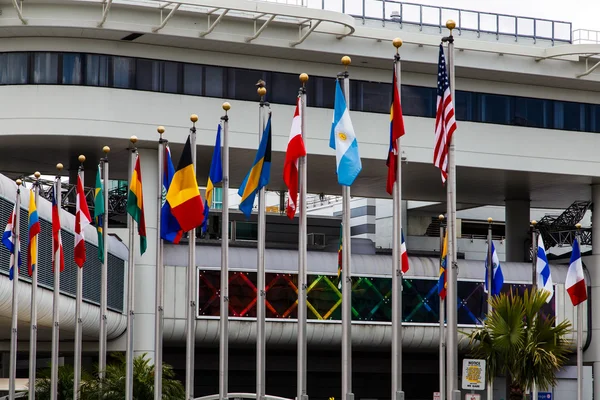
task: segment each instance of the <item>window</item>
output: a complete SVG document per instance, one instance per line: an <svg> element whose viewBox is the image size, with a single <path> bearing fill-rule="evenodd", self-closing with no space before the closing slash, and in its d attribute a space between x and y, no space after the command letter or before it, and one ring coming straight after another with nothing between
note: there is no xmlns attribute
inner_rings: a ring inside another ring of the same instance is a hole
<svg viewBox="0 0 600 400"><path fill-rule="evenodd" d="M297 97L295 94L297 94L301 84L297 75L293 74L273 72L271 74L271 78L269 84L271 88L271 93L270 98L272 102L279 104L295 105Z"/></svg>
<svg viewBox="0 0 600 400"><path fill-rule="evenodd" d="M27 53L5 53L0 56L0 84L24 84L28 83L28 60L29 58Z"/></svg>
<svg viewBox="0 0 600 400"><path fill-rule="evenodd" d="M34 53L33 66L33 83L38 84L58 84L58 53Z"/></svg>
<svg viewBox="0 0 600 400"><path fill-rule="evenodd" d="M162 91L169 93L176 93L180 92L179 87L180 75L181 77L180 68L180 64L175 62L170 62L166 61L161 63L163 67L163 80Z"/></svg>
<svg viewBox="0 0 600 400"><path fill-rule="evenodd" d="M261 71L250 70L235 68L228 68L228 96L239 100L258 101L257 89L256 84L259 80L265 80L265 73ZM267 92L267 98L271 98L268 90Z"/></svg>
<svg viewBox="0 0 600 400"><path fill-rule="evenodd" d="M86 79L85 81L86 85L95 86L108 86L109 81L108 77L109 67L109 57L101 55L87 55L85 69L86 67L85 75Z"/></svg>
<svg viewBox="0 0 600 400"><path fill-rule="evenodd" d="M82 67L82 61L83 55L76 53L66 53L62 55L62 84L71 85L78 85L83 82Z"/></svg>
<svg viewBox="0 0 600 400"><path fill-rule="evenodd" d="M183 89L185 94L197 95L199 96L203 95L203 70L202 66L191 64L184 64L184 72Z"/></svg>
<svg viewBox="0 0 600 400"><path fill-rule="evenodd" d="M127 57L114 56L112 57L113 77L113 81L114 87L119 88L134 88L133 84L135 79L135 59Z"/></svg>
<svg viewBox="0 0 600 400"><path fill-rule="evenodd" d="M369 82L357 82L357 97L354 97L351 92L351 96L358 104L354 107L358 110L366 112L389 113L392 97L392 84Z"/></svg>
<svg viewBox="0 0 600 400"><path fill-rule="evenodd" d="M489 94L481 94L481 122L500 124L507 124L511 121L510 114L510 97L506 96Z"/></svg>
<svg viewBox="0 0 600 400"><path fill-rule="evenodd" d="M236 221L235 225L236 227L236 240L248 240L257 241L257 223L253 222L240 221Z"/></svg>
<svg viewBox="0 0 600 400"><path fill-rule="evenodd" d="M224 72L225 68L220 67L205 66L204 69L205 75L206 91L205 95L211 97L224 97L225 95L224 87L225 81Z"/></svg>
<svg viewBox="0 0 600 400"><path fill-rule="evenodd" d="M144 59L138 59L136 62L136 72L135 76L136 80L136 89L152 91L160 91L161 85L160 62Z"/></svg>
<svg viewBox="0 0 600 400"><path fill-rule="evenodd" d="M307 103L308 106L314 107L333 108L334 104L334 98L336 81L334 78L314 77L314 88L310 94L309 92L309 97Z"/></svg>
<svg viewBox="0 0 600 400"><path fill-rule="evenodd" d="M401 98L403 111L403 115L425 117L434 117L435 115L436 92L434 88L430 88L411 86L402 86L401 91Z"/></svg>

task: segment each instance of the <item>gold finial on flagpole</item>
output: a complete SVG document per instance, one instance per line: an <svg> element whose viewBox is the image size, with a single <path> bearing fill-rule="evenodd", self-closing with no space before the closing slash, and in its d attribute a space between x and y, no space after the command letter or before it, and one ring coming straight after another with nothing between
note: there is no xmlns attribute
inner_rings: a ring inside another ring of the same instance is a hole
<svg viewBox="0 0 600 400"><path fill-rule="evenodd" d="M490 216L489 218L488 216L487 221L489 224L492 224L493 220Z"/></svg>
<svg viewBox="0 0 600 400"><path fill-rule="evenodd" d="M446 23L447 30L448 28L450 31L450 35L452 35L452 30L454 30L456 26L456 22L455 21L450 19Z"/></svg>
<svg viewBox="0 0 600 400"><path fill-rule="evenodd" d="M229 102L224 102L222 105L223 110L227 113L231 108L231 106Z"/></svg>
<svg viewBox="0 0 600 400"><path fill-rule="evenodd" d="M443 214L440 214L438 217L438 218L440 222L444 221L445 217Z"/></svg>
<svg viewBox="0 0 600 400"><path fill-rule="evenodd" d="M396 52L398 53L399 49L403 44L403 43L402 39L398 38L394 38L392 42L394 47L396 48Z"/></svg>
<svg viewBox="0 0 600 400"><path fill-rule="evenodd" d="M34 177L37 179L39 179L41 175L42 174L38 171L37 170L34 174Z"/></svg>
<svg viewBox="0 0 600 400"><path fill-rule="evenodd" d="M194 114L193 113L190 117L191 122L193 122L194 124L199 120L198 115Z"/></svg>
<svg viewBox="0 0 600 400"><path fill-rule="evenodd" d="M302 73L299 75L299 79L301 82L303 87L304 87L306 83L309 79L309 75L306 73Z"/></svg>
<svg viewBox="0 0 600 400"><path fill-rule="evenodd" d="M63 170L64 167L62 163L58 163L56 166L56 167L59 172Z"/></svg>
<svg viewBox="0 0 600 400"><path fill-rule="evenodd" d="M341 60L341 62L345 67L346 71L351 62L351 58L348 56L343 56Z"/></svg>
<svg viewBox="0 0 600 400"><path fill-rule="evenodd" d="M580 223L577 223L575 226L577 230L580 230L582 226Z"/></svg>
<svg viewBox="0 0 600 400"><path fill-rule="evenodd" d="M16 178L16 182L17 186L21 186L22 185L22 181L19 177L17 180Z"/></svg>
<svg viewBox="0 0 600 400"><path fill-rule="evenodd" d="M86 157L83 155L79 155L78 160L82 165L86 160Z"/></svg>
<svg viewBox="0 0 600 400"><path fill-rule="evenodd" d="M136 144L138 140L137 136L133 135L130 138L130 142L135 145Z"/></svg>
<svg viewBox="0 0 600 400"><path fill-rule="evenodd" d="M160 135L164 134L165 130L164 126L159 126L157 127L157 131Z"/></svg>
<svg viewBox="0 0 600 400"><path fill-rule="evenodd" d="M536 224L537 226L537 221L536 220L532 220L531 223L531 224L535 229Z"/></svg>
<svg viewBox="0 0 600 400"><path fill-rule="evenodd" d="M262 97L266 96L267 90L265 86L265 81L263 81L262 79L258 81L255 86L257 86L257 94Z"/></svg>

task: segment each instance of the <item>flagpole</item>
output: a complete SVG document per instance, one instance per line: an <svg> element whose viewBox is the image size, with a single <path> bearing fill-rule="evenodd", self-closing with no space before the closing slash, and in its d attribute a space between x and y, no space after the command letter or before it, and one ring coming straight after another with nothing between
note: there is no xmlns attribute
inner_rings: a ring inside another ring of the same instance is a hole
<svg viewBox="0 0 600 400"><path fill-rule="evenodd" d="M164 154L166 140L162 138L165 131L164 126L160 126L156 129L159 134L158 149L158 172L157 211L157 225L158 229L157 242L157 264L155 282L155 342L154 346L155 354L154 366L155 364L154 377L154 400L162 400L162 380L163 346L164 290L164 271L163 248L164 243L161 237L161 224L163 197Z"/></svg>
<svg viewBox="0 0 600 400"><path fill-rule="evenodd" d="M103 378L106 367L107 330L107 292L108 270L108 231L109 209L109 164L108 155L110 151L110 146L104 146L103 151L105 155L101 160L103 179L104 211L102 229L103 242L104 246L103 263L101 271L100 315L99 344L99 362L98 369L100 378Z"/></svg>
<svg viewBox="0 0 600 400"><path fill-rule="evenodd" d="M452 135L448 148L448 169L447 190L448 223L447 224L448 249L447 254L448 259L446 272L447 276L447 330L447 395L450 400L459 400L460 394L458 387L457 326L457 267L456 220L456 170L454 136ZM454 21L448 20L445 25L450 31L449 36L441 39L448 44L448 67L450 75L450 87L452 99L455 98L454 41L452 31L456 25Z"/></svg>
<svg viewBox="0 0 600 400"><path fill-rule="evenodd" d="M537 235L539 234L536 230L537 221L532 219L531 223L532 227L532 291L531 289L532 295L538 290L537 283ZM532 399L537 400L538 396L537 386L533 382L531 390ZM492 400L491 398L487 400Z"/></svg>
<svg viewBox="0 0 600 400"><path fill-rule="evenodd" d="M256 372L256 392L257 400L263 400L266 393L266 352L265 329L265 300L266 296L265 285L265 259L264 255L265 247L266 211L265 206L265 188L263 187L259 190L258 207L258 230L257 253L257 349ZM259 81L257 92L260 97L259 110L259 131L258 140L260 144L265 126L265 106L269 106L265 100L265 96L267 92L263 81Z"/></svg>
<svg viewBox="0 0 600 400"><path fill-rule="evenodd" d="M396 142L398 153L392 156L396 157L396 178L393 188L393 223L392 270L392 398L396 400L404 400L404 394L402 387L402 267L401 244L401 148L400 137ZM401 94L401 64L400 60L399 49L402 45L402 40L396 37L393 41L393 46L397 49L394 58L394 66L397 88L393 89L398 91L400 98Z"/></svg>
<svg viewBox="0 0 600 400"><path fill-rule="evenodd" d="M307 156L299 157L298 164L298 173L299 203L300 207L299 218L298 264L299 269L298 274L298 327L297 350L297 400L308 400L307 389L307 224L306 205L307 183ZM301 84L299 92L300 96L300 108L301 128L302 140L306 139L305 131L306 92L306 83L309 78L308 74L302 73L299 77Z"/></svg>
<svg viewBox="0 0 600 400"><path fill-rule="evenodd" d="M129 213L127 214L128 224L129 242L128 265L127 296L127 326L126 349L126 377L125 400L133 400L133 359L134 321L135 312L134 309L134 293L135 251L135 240L134 219ZM130 151L131 151L129 168L130 178L130 187L133 176L133 170L135 167L137 152L136 144L137 140L137 136L131 136L130 141L131 142Z"/></svg>
<svg viewBox="0 0 600 400"><path fill-rule="evenodd" d="M488 222L488 227L487 240L488 244L487 265L487 279L488 283L487 287L488 293L488 301L487 308L488 318L492 311L491 298L492 298L493 266L492 236L492 226L493 220L490 216L487 220ZM487 400L493 400L493 377L488 377L487 388Z"/></svg>
<svg viewBox="0 0 600 400"><path fill-rule="evenodd" d="M186 384L185 388L186 396L186 400L193 400L194 396L195 339L196 295L196 229L189 230L188 237L189 245L188 252L187 301L188 306L186 313ZM198 120L197 114L191 114L190 119L193 125L190 131L190 143L193 166L195 171L196 165L196 129L195 124Z"/></svg>
<svg viewBox="0 0 600 400"><path fill-rule="evenodd" d="M83 269L77 266L76 300L75 330L74 357L74 366L73 389L74 400L79 398L79 389L81 378L82 339L82 324L81 311L82 301L83 279ZM82 182L84 182L84 171L83 164L87 158L81 154L78 158L80 165L78 169L78 174Z"/></svg>
<svg viewBox="0 0 600 400"><path fill-rule="evenodd" d="M21 179L16 180L17 187L15 205L15 217L13 223L14 240L13 259L13 287L12 302L11 337L10 360L9 383L9 400L15 400L15 395L17 352L18 304L18 288L19 274L20 230L20 190L22 183Z"/></svg>
<svg viewBox="0 0 600 400"><path fill-rule="evenodd" d="M52 335L51 368L51 400L58 400L58 363L59 341L59 311L60 289L60 279L61 265L60 248L54 249L53 250L55 254L54 261L54 277L53 300L53 312ZM55 184L55 196L59 215L62 208L62 195L61 172L63 168L63 164L59 163L56 167L58 171ZM62 235L62 231L59 231L58 235Z"/></svg>
<svg viewBox="0 0 600 400"><path fill-rule="evenodd" d="M351 253L350 207L350 186L342 186L343 208L343 215L342 222L343 226L342 241L342 330L342 400L353 400L352 385L352 354L351 331L351 296L352 290ZM350 56L343 56L341 62L345 67L345 71L341 74L343 82L343 90L347 105L347 109L350 110L350 91L349 87L350 81L347 69L351 62Z"/></svg>
<svg viewBox="0 0 600 400"><path fill-rule="evenodd" d="M221 282L220 305L220 347L219 352L220 360L219 365L220 369L219 374L219 400L226 400L228 397L228 351L229 285L229 265L228 261L229 249L229 203L228 199L229 183L229 118L227 113L232 106L226 101L222 106L225 113L221 118L223 125L222 179L222 216L221 239Z"/></svg>
<svg viewBox="0 0 600 400"><path fill-rule="evenodd" d="M445 395L446 378L445 373L445 339L446 335L445 328L445 300L438 296L439 300L439 386L440 400L445 400L446 396ZM440 264L443 260L444 232L444 215L440 213L439 217L440 224Z"/></svg>
<svg viewBox="0 0 600 400"><path fill-rule="evenodd" d="M577 312L577 400L583 400L583 302L581 302L576 306ZM579 244L580 240L580 233L581 225L579 222L576 226L576 238Z"/></svg>
<svg viewBox="0 0 600 400"><path fill-rule="evenodd" d="M37 255L36 264L32 274L31 302L30 333L29 376L29 400L35 400L36 369L37 337L37 296L39 256L38 249L38 243L36 240L36 245L35 254ZM37 170L34 174L36 180L33 185L34 190L36 209L39 203L39 190L40 184L39 179L41 175Z"/></svg>

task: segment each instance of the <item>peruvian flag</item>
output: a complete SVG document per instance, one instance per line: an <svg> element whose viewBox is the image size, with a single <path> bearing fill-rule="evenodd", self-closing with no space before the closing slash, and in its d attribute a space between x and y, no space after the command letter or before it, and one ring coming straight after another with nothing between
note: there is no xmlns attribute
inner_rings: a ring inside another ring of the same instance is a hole
<svg viewBox="0 0 600 400"><path fill-rule="evenodd" d="M402 273L405 274L408 272L409 268L409 260L406 247L404 236L402 230L401 233L401 251L402 269Z"/></svg>
<svg viewBox="0 0 600 400"><path fill-rule="evenodd" d="M572 253L566 279L565 285L574 307L587 300L587 290L582 266L581 255L578 240L574 238L572 249Z"/></svg>
<svg viewBox="0 0 600 400"><path fill-rule="evenodd" d="M287 216L292 220L298 207L298 159L306 155L306 150L302 136L301 115L301 97L298 95L296 107L293 119L285 158L283 179L288 189L288 199L286 209Z"/></svg>
<svg viewBox="0 0 600 400"><path fill-rule="evenodd" d="M81 178L81 176L78 176L77 184L76 197L75 233L75 241L74 258L75 262L80 268L83 267L86 257L85 239L84 236L85 227L91 223L91 218L87 203Z"/></svg>

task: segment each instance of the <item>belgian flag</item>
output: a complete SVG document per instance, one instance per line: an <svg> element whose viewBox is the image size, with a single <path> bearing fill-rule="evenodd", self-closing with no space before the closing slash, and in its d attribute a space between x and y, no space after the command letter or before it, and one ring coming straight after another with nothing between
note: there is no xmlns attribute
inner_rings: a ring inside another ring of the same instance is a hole
<svg viewBox="0 0 600 400"><path fill-rule="evenodd" d="M167 193L166 199L170 206L172 214L178 222L182 231L187 232L202 225L204 218L204 207L196 179L195 168L192 159L190 137L188 136L185 146Z"/></svg>

